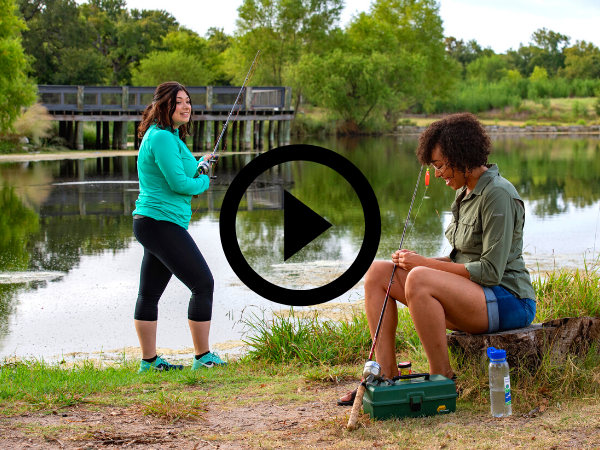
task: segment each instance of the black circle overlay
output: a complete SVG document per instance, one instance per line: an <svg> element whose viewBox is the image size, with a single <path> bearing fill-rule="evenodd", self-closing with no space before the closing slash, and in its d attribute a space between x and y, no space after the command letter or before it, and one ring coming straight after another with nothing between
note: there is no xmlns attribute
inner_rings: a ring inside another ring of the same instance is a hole
<svg viewBox="0 0 600 450"><path fill-rule="evenodd" d="M365 274L376 256L381 234L381 222L379 206L374 192L367 179L355 165L339 154L321 147L303 144L297 144L276 148L258 156L245 166L232 181L224 197L220 214L220 234L223 251L232 269L244 284L253 291L266 299L280 304L292 306L309 306L324 303L342 295L356 285ZM262 278L248 263L244 257L238 243L236 231L236 218L239 204L248 187L257 177L271 167L291 161L304 161L315 162L326 166L343 176L357 193L362 206L365 222L365 232L363 242L356 258L350 267L339 277L326 285L307 290L293 290L280 287Z"/></svg>

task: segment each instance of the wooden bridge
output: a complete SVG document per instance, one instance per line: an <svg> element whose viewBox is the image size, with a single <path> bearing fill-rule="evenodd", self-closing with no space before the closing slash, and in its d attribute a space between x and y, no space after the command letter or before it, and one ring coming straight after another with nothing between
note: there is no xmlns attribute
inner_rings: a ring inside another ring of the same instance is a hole
<svg viewBox="0 0 600 450"><path fill-rule="evenodd" d="M73 86L39 85L38 90L41 104L46 107L53 120L59 121L59 136L63 137L71 148L84 149L83 126L85 122L96 122L96 149L127 149L128 123L135 123L133 145L136 150L140 144L137 133L143 111L152 101L155 87L109 86ZM291 87L247 87L244 91L242 105L234 122L229 125L233 149L262 149L267 138L270 146L287 145L290 141L290 122L295 117L291 102ZM200 87L186 87L190 94L192 105L192 120L197 122L193 136L192 151L198 151L205 148L212 149L233 106L241 87L198 86ZM110 122L113 122L111 141Z"/></svg>

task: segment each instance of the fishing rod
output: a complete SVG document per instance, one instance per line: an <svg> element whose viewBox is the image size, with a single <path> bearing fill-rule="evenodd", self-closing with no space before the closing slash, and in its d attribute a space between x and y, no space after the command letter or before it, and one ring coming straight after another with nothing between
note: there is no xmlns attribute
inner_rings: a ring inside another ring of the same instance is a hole
<svg viewBox="0 0 600 450"><path fill-rule="evenodd" d="M347 430L355 430L358 416L366 388L365 379L369 378L376 379L383 377L380 365L372 360L373 355L376 347L379 334L382 324L390 293L391 287L393 283L396 267L395 263L387 290L377 327L374 335L372 344L368 358L363 371L363 377L359 385L352 408L347 426ZM409 209L400 243L399 250L402 250L403 245L410 217L423 169L423 166L421 166ZM425 181L427 187L429 183L429 170L427 170Z"/></svg>
<svg viewBox="0 0 600 450"><path fill-rule="evenodd" d="M240 90L237 96L233 106L229 114L226 122L218 138L211 154L211 158L207 161L199 161L197 168L202 174L208 174L210 167L218 161L218 155L215 159L215 154L218 148L220 142L227 130L227 127L231 117L236 107L243 91L247 87L247 83L251 77L251 73L253 68L260 54L260 50L258 50L248 72ZM211 176L211 179L215 179L217 176ZM238 108L238 114L240 109ZM237 118L237 112L236 115Z"/></svg>

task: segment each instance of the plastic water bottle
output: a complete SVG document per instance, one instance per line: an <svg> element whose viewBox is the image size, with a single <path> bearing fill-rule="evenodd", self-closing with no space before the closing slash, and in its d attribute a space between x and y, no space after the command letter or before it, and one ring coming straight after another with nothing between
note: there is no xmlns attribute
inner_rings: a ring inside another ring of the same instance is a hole
<svg viewBox="0 0 600 450"><path fill-rule="evenodd" d="M496 349L490 346L487 350L487 354L490 360L489 369L489 378L490 394L491 412L494 417L504 417L512 414L511 393L510 386L509 367L506 358L506 350Z"/></svg>

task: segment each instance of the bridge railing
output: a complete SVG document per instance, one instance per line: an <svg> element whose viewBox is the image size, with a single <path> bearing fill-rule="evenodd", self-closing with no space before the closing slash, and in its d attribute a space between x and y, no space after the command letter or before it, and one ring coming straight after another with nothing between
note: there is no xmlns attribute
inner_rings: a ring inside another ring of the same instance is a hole
<svg viewBox="0 0 600 450"><path fill-rule="evenodd" d="M113 86L88 86L38 85L38 90L40 101L50 112L59 111L83 112L100 111L125 111L142 112L152 101L156 87ZM220 86L198 86L185 88L189 91L194 111L220 111L231 110L241 87ZM248 87L242 95L241 110L281 110L288 109L291 102L291 87Z"/></svg>

